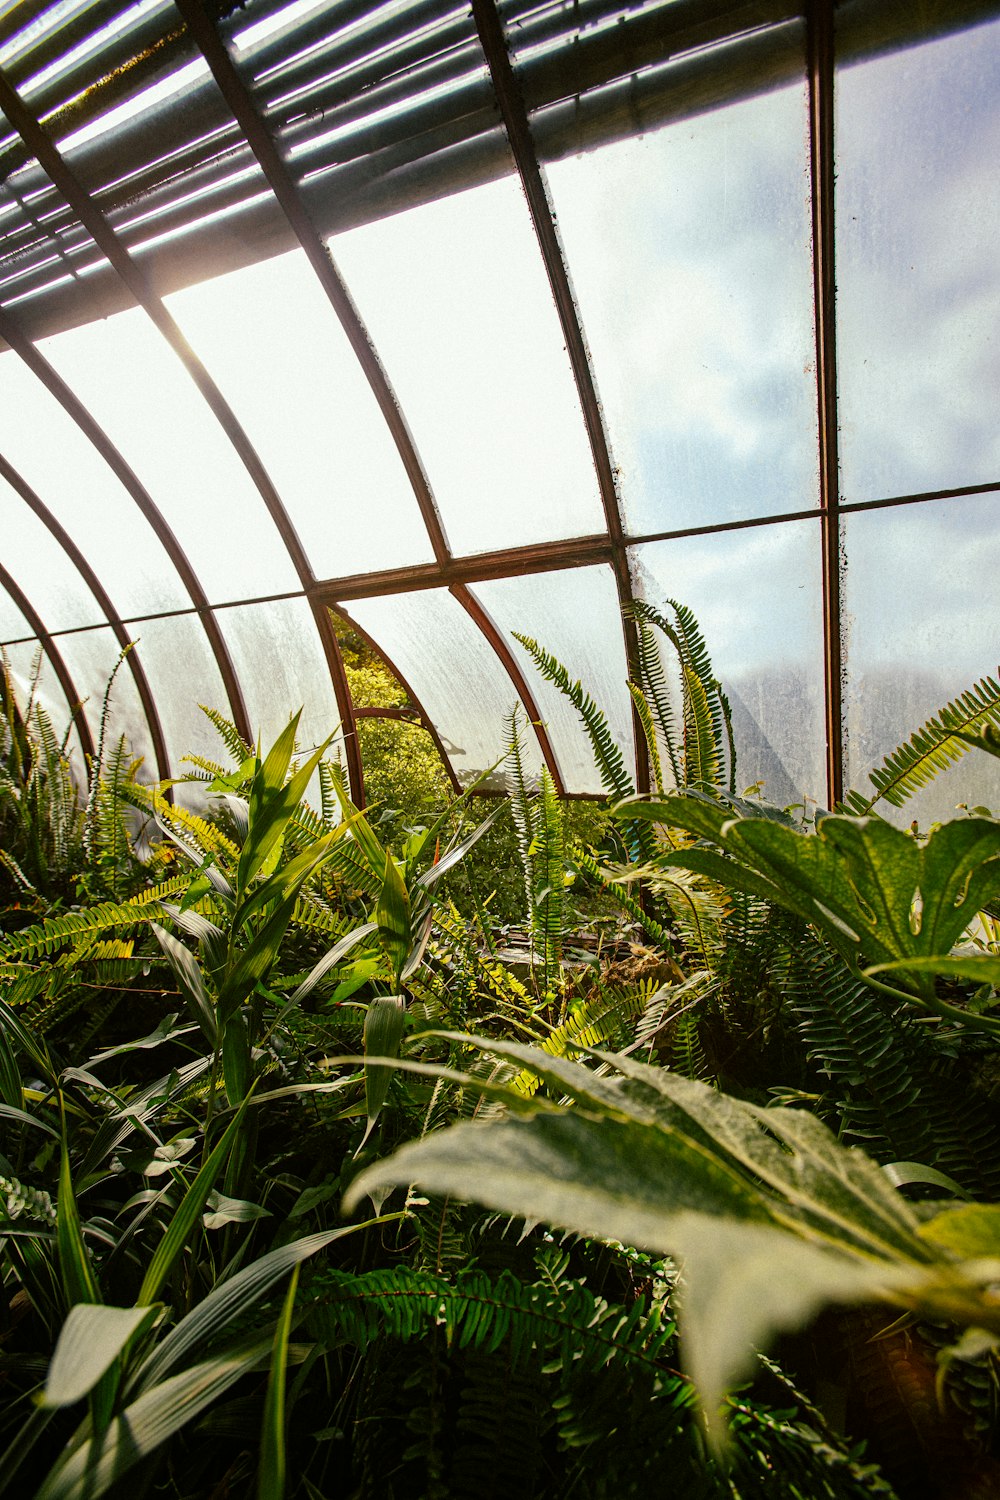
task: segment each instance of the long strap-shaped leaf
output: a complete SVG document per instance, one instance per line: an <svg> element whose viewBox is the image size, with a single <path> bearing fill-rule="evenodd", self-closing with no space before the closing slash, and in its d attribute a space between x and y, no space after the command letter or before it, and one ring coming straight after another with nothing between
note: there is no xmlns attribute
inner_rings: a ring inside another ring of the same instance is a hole
<svg viewBox="0 0 1000 1500"><path fill-rule="evenodd" d="M263 1340L239 1352L218 1357L182 1372L145 1392L111 1422L98 1452L90 1439L75 1448L52 1469L37 1492L35 1500L98 1500L119 1478L161 1446L170 1437L215 1402L245 1374L267 1358L271 1341Z"/></svg>
<svg viewBox="0 0 1000 1500"><path fill-rule="evenodd" d="M174 1264L187 1243L230 1150L242 1120L248 1102L246 1098L221 1138L201 1168L185 1194L151 1260L137 1298L137 1306L147 1306L156 1300Z"/></svg>

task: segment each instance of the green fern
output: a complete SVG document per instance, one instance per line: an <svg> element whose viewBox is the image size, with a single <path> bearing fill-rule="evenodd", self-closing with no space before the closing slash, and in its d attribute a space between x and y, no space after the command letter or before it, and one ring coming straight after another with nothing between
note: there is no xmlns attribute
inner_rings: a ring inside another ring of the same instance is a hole
<svg viewBox="0 0 1000 1500"><path fill-rule="evenodd" d="M162 883L129 900L121 902L102 902L83 910L60 914L11 934L0 935L0 974L9 965L51 957L69 944L78 943L81 939L97 937L112 929L131 930L162 918L161 902L175 897L187 887L187 877L179 877Z"/></svg>
<svg viewBox="0 0 1000 1500"><path fill-rule="evenodd" d="M557 687L576 709L592 746L598 771L605 791L610 798L620 801L634 794L634 785L626 770L623 756L611 733L605 716L579 681L573 681L564 666L533 639L515 632L515 637L531 655L542 675Z"/></svg>
<svg viewBox="0 0 1000 1500"><path fill-rule="evenodd" d="M866 816L883 800L898 808L939 773L962 758L971 747L965 736L974 736L991 725L1000 727L1000 684L994 678L986 677L934 715L906 741L885 757L882 766L870 773L869 778L876 791L873 797L853 790L844 797L843 809L858 816Z"/></svg>

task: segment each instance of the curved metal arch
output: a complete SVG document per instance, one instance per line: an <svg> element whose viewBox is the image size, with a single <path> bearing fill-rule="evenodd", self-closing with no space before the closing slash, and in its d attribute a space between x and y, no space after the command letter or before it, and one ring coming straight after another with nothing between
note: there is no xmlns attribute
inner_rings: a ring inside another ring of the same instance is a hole
<svg viewBox="0 0 1000 1500"><path fill-rule="evenodd" d="M100 454L151 527L174 566L202 624L229 700L233 720L244 739L252 739L247 711L240 683L225 640L199 580L178 539L134 471L94 418L32 342L24 336L6 312L0 309L0 335L40 381Z"/></svg>
<svg viewBox="0 0 1000 1500"><path fill-rule="evenodd" d="M611 561L623 614L622 624L630 676L637 677L638 644L634 626L624 611L633 598L616 476L588 352L572 292L553 213L535 149L526 107L511 61L496 0L471 0L472 11L495 91L501 117L521 181L564 336L585 421L611 545ZM632 711L637 785L640 791L649 791L649 768L644 735L634 705Z"/></svg>
<svg viewBox="0 0 1000 1500"><path fill-rule="evenodd" d="M89 588L123 650L131 645L126 662L135 683L146 718L154 752L159 780L168 780L172 773L161 720L137 648L102 584L93 569L72 539L36 493L4 456L0 453L0 474L42 523L68 556Z"/></svg>
<svg viewBox="0 0 1000 1500"><path fill-rule="evenodd" d="M331 253L313 223L275 142L220 36L196 0L174 0L256 158L278 202L342 326L388 426L413 491L433 552L437 571L449 568L453 557L426 470L392 385ZM453 590L493 649L536 728L545 761L558 786L563 785L558 765L523 675L481 606L466 593ZM457 786L450 763L445 755L449 775Z"/></svg>
<svg viewBox="0 0 1000 1500"><path fill-rule="evenodd" d="M339 603L333 606L345 621L370 647L382 660L400 685L415 708L418 720L430 737L437 750L447 777L456 795L461 794L462 789L435 725L410 685L407 679L373 636L367 631Z"/></svg>
<svg viewBox="0 0 1000 1500"><path fill-rule="evenodd" d="M141 270L86 190L82 187L41 125L0 70L0 108L131 293L180 360L236 452L272 518L306 594L315 582L305 551L281 499L251 441L220 390ZM363 806L363 774L354 726L353 707L336 637L326 607L310 597L310 603L345 729L349 776L358 801Z"/></svg>
<svg viewBox="0 0 1000 1500"><path fill-rule="evenodd" d="M514 656L489 613L465 584L451 584L449 590L483 633L511 677L539 744L546 765L552 777L558 793L562 798L566 795L565 784L552 743L531 689Z"/></svg>
<svg viewBox="0 0 1000 1500"><path fill-rule="evenodd" d="M71 674L51 635L46 629L35 609L8 572L0 562L0 584L12 598L39 641L56 674L65 697L71 721L75 724L85 759L93 764L96 758L96 749L92 734L84 712L83 700L77 690Z"/></svg>

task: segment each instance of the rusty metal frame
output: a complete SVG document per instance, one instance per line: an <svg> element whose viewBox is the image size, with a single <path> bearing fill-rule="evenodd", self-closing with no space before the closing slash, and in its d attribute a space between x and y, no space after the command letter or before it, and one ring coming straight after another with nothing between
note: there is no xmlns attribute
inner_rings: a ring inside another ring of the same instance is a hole
<svg viewBox="0 0 1000 1500"><path fill-rule="evenodd" d="M487 610L465 584L452 584L449 591L466 611L490 644L514 683L532 729L537 739L546 765L560 796L564 796L566 789L560 766L546 726L527 680L510 648Z"/></svg>
<svg viewBox="0 0 1000 1500"><path fill-rule="evenodd" d="M53 639L32 605L3 565L0 562L0 584L12 598L30 626L52 666L66 700L71 722L75 724L85 760L93 764L96 758L96 746L84 710L84 704L66 664Z"/></svg>
<svg viewBox="0 0 1000 1500"><path fill-rule="evenodd" d="M282 501L256 451L221 391L146 278L86 190L82 187L41 125L0 71L0 107L131 293L181 361L239 457L272 518L304 589L307 595L315 581L306 555ZM342 718L348 728L353 728L353 709L344 669L328 612L322 604L309 599ZM358 798L363 801L363 774L355 735L349 735L346 741L349 777Z"/></svg>
<svg viewBox="0 0 1000 1500"><path fill-rule="evenodd" d="M429 735L439 755L446 775L456 795L461 795L462 788L435 725L405 676L377 641L340 605L330 605L352 630L358 634L381 659L408 697L416 712L416 720ZM355 710L356 717L389 717L387 710L377 710L367 713L363 710Z"/></svg>
<svg viewBox="0 0 1000 1500"><path fill-rule="evenodd" d="M633 597L616 476L586 343L573 295L553 213L533 141L528 114L514 70L495 0L471 0L473 14L496 95L500 114L522 184L571 363L595 467L610 542L609 556L623 613L622 625L630 677L638 681L638 643L635 627L625 609ZM649 791L649 766L644 736L634 703L632 713L637 789Z"/></svg>
<svg viewBox="0 0 1000 1500"><path fill-rule="evenodd" d="M20 497L46 528L74 565L92 594L123 650L131 646L125 660L136 686L149 729L159 780L168 780L172 773L161 720L137 648L100 580L77 545L17 470L0 453L0 475Z"/></svg>
<svg viewBox="0 0 1000 1500"><path fill-rule="evenodd" d="M227 103L242 130L276 198L340 322L386 422L414 494L434 554L436 581L454 565L442 520L424 467L402 410L362 320L337 269L333 256L313 223L298 190L223 41L196 0L175 0ZM556 759L523 674L480 605L460 588L452 590L486 636L536 728L543 754L558 786L563 784ZM451 764L425 714L424 722L434 737L450 776L457 787ZM324 591L323 596L336 608L341 599Z"/></svg>
<svg viewBox="0 0 1000 1500"><path fill-rule="evenodd" d="M810 0L806 9L814 300L817 368L820 504L822 535L822 593L823 597L827 796L831 807L841 802L844 790L844 672L841 587L842 561L838 436L836 327L834 101L835 47L833 0Z"/></svg>
<svg viewBox="0 0 1000 1500"><path fill-rule="evenodd" d="M133 501L154 532L174 566L204 628L228 698L234 723L244 739L252 739L247 711L240 683L227 646L200 582L179 541L136 474L94 418L31 341L25 338L10 317L0 309L0 335L31 370L90 441Z"/></svg>

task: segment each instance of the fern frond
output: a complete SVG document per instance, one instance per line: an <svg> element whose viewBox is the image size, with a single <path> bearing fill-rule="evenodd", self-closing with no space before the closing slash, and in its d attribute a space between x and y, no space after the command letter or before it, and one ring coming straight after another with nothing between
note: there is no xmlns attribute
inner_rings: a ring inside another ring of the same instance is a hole
<svg viewBox="0 0 1000 1500"><path fill-rule="evenodd" d="M82 911L63 913L8 935L0 935L0 967L16 961L25 962L53 955L68 944L78 942L81 938L98 936L112 928L132 929L162 918L159 904L166 896L174 894L188 882L169 881L129 901L99 903Z"/></svg>
<svg viewBox="0 0 1000 1500"><path fill-rule="evenodd" d="M642 600L633 600L627 611L636 624L639 684L652 712L655 723L669 756L675 785L682 785L682 769L675 738L674 713L669 686L660 649L651 625L656 623L679 652L679 641L659 615Z"/></svg>
<svg viewBox="0 0 1000 1500"><path fill-rule="evenodd" d="M525 910L530 916L534 907L535 871L532 851L535 841L534 789L530 785L522 755L522 742L517 708L511 711L505 740L506 752L504 765L512 816L521 863L525 894Z"/></svg>
<svg viewBox="0 0 1000 1500"><path fill-rule="evenodd" d="M244 741L234 724L215 709L199 704L201 709L217 732L225 745L237 768L249 759L254 759L255 749Z"/></svg>
<svg viewBox="0 0 1000 1500"><path fill-rule="evenodd" d="M848 812L863 816L869 814L882 799L897 807L903 806L907 799L932 781L937 774L962 758L972 746L959 736L976 733L989 724L1000 726L1000 683L992 677L985 677L926 721L910 738L885 757L882 766L870 773L869 778L876 791L873 797L852 790L846 795L843 806Z"/></svg>
<svg viewBox="0 0 1000 1500"><path fill-rule="evenodd" d="M648 753L652 780L652 789L661 797L666 794L657 736L651 706L643 690L633 682L628 682L627 686L643 731Z"/></svg>
<svg viewBox="0 0 1000 1500"><path fill-rule="evenodd" d="M537 884L533 893L531 916L534 945L540 953L543 965L543 986L546 993L561 988L562 980L561 966L564 936L563 926L565 906L564 833L563 812L548 768L543 768L533 851Z"/></svg>
<svg viewBox="0 0 1000 1500"><path fill-rule="evenodd" d="M625 885L614 877L616 872L603 868L590 853L578 845L573 852L574 863L612 899L620 909L638 923L650 939L661 947L667 955L672 955L675 950L674 934L658 920L645 910L629 893Z"/></svg>
<svg viewBox="0 0 1000 1500"><path fill-rule="evenodd" d="M573 681L564 666L533 639L515 632L514 636L531 655L542 675L557 687L576 709L593 748L596 764L606 793L617 801L634 794L634 787L626 769L622 753L612 736L605 716L579 681Z"/></svg>
<svg viewBox="0 0 1000 1500"><path fill-rule="evenodd" d="M647 981L621 991L602 993L592 1000L581 1004L566 1021L557 1027L540 1043L539 1050L555 1057L562 1057L584 1048L606 1048L626 1031L631 1030L631 1023L646 1010L653 985ZM528 1069L523 1069L510 1086L525 1097L532 1097L540 1086L540 1078Z"/></svg>

